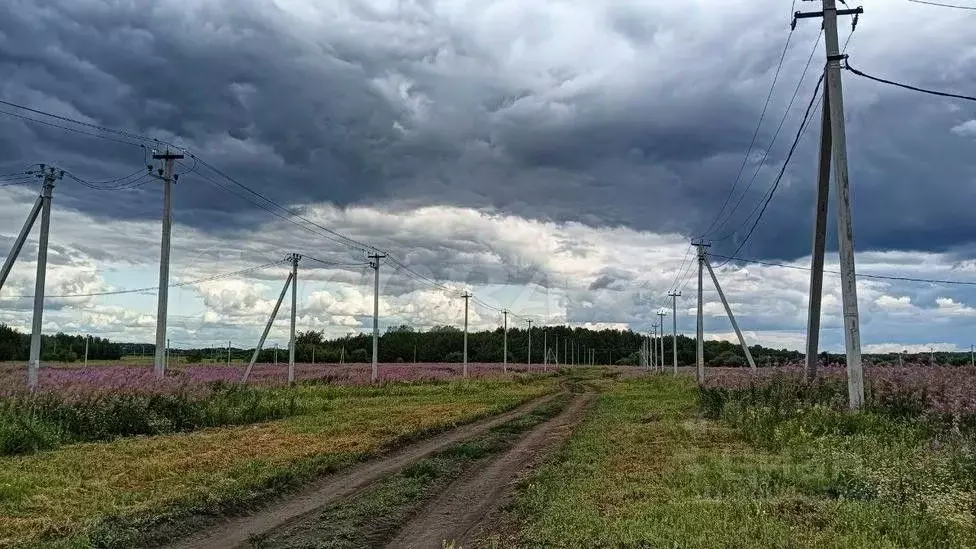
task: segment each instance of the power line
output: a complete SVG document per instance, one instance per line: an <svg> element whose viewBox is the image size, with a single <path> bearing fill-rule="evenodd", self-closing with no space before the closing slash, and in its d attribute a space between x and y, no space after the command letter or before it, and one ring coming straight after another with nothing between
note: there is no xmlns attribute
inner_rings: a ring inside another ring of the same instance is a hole
<svg viewBox="0 0 976 549"><path fill-rule="evenodd" d="M65 116L29 107L8 101L0 99L0 104L19 109L35 114L49 117L61 121L75 124L97 130L101 132L114 134L128 138L149 143L160 143L178 148L176 146L158 139L145 136L124 130L117 129L86 122ZM3 113L20 117L24 116L10 113ZM32 119L30 120L48 124L50 123Z"/></svg>
<svg viewBox="0 0 976 549"><path fill-rule="evenodd" d="M784 125L798 96L806 75L814 57L821 39L823 32L821 31L818 35L809 55L800 77L795 88L781 120L770 141L770 145L765 149L753 175L746 187L744 188L735 205L726 218L724 223L730 222L756 180L764 165L770 151L773 148ZM749 218L748 216L739 227L720 237L710 239L716 241L724 240L735 234L736 230L747 222Z"/></svg>
<svg viewBox="0 0 976 549"><path fill-rule="evenodd" d="M749 156L755 144L763 122L773 93L787 54L793 33L792 29L788 36L774 74L774 77L764 102L759 120L754 131L750 144L745 154L732 186L720 210L709 226L703 231L702 235L708 234L722 216L732 197L748 161Z"/></svg>
<svg viewBox="0 0 976 549"><path fill-rule="evenodd" d="M967 6L937 2L934 2L926 0L908 0L909 2L947 8L966 10L971 10L976 11L976 7L971 6Z"/></svg>
<svg viewBox="0 0 976 549"><path fill-rule="evenodd" d="M878 275L857 273L857 278L864 278L886 280L914 282L938 284L955 285L976 286L976 281L965 281L908 277L889 275ZM742 257L726 256L709 253L710 256L717 257L726 260L723 265L732 261L736 261L797 270L810 271L810 268L797 265L792 265ZM827 273L839 275L840 271L824 270Z"/></svg>
<svg viewBox="0 0 976 549"><path fill-rule="evenodd" d="M792 145L782 166L757 216L745 238L738 246L732 254L734 256L741 250L750 239L763 216L779 185L791 160L799 142L803 134L812 109L819 94L820 87L823 82L825 73L822 72L806 110Z"/></svg>
<svg viewBox="0 0 976 549"><path fill-rule="evenodd" d="M213 281L237 275L245 274L273 266L278 265L291 260L287 259L283 259L278 261L268 263L254 267L220 274L209 277L188 281L171 284L167 287L174 288L197 284L205 282ZM128 294L141 293L158 290L158 286L149 287L99 292L74 294L46 295L45 298L66 298L89 297L119 295ZM12 299L33 298L33 295L14 295L4 297L0 296L0 300L8 298Z"/></svg>
<svg viewBox="0 0 976 549"><path fill-rule="evenodd" d="M932 95L961 99L976 102L976 97L957 94L927 89L874 76L867 74L853 67L848 57L846 61L845 68L849 71L855 74L869 79L875 81L915 91Z"/></svg>
<svg viewBox="0 0 976 549"><path fill-rule="evenodd" d="M85 131L77 128L73 128L44 120L40 120L23 115L3 110L0 110L0 114L2 114L35 123L57 128L68 131L88 136L102 139L118 143L136 147L144 147L144 145L95 133Z"/></svg>

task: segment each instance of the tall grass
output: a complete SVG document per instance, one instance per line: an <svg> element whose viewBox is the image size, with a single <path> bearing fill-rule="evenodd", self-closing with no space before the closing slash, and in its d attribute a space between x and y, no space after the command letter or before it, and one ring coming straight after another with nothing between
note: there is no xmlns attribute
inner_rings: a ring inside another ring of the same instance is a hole
<svg viewBox="0 0 976 549"><path fill-rule="evenodd" d="M303 412L304 406L297 402L295 392L219 384L206 392L180 392L171 394L121 393L93 394L70 398L54 393L26 394L9 397L0 401L0 455L24 454L56 447L68 443L107 440L119 437L180 432L215 426L245 424L287 417Z"/></svg>

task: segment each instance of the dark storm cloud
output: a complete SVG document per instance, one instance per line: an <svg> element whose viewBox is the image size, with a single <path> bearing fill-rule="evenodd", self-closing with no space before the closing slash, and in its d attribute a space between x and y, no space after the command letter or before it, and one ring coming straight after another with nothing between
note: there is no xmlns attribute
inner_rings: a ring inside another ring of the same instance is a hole
<svg viewBox="0 0 976 549"><path fill-rule="evenodd" d="M443 203L495 208L521 216L693 234L705 228L722 206L748 144L786 32L784 22L766 15L767 4L744 3L714 13L681 10L664 3L617 3L613 8L578 7L585 15L561 20L543 4L523 9L507 3L506 25L498 26L487 14L489 5L447 13L427 2L405 2L394 12L361 1L289 10L267 1L153 4L66 0L41 5L21 0L0 5L0 97L114 127L124 127L183 144L219 167L282 202L330 201L342 205L396 200L413 206ZM971 159L976 139L948 131L975 116L971 110L951 110L946 102L876 87L846 74L857 249L945 249L970 243L976 224L969 212L976 175ZM0 163L55 161L88 178L109 178L134 171L143 164L145 151L4 117L0 122ZM976 90L976 58L963 52L974 44L966 23L943 23L925 55L932 61L901 68L884 51L890 36L872 30L867 16L852 52L865 70L875 67L889 76L958 90ZM816 118L768 212L742 255L788 258L808 253L818 123ZM267 214L238 215L252 206L189 172L178 188L176 220L213 231L230 231ZM58 203L109 219L151 219L159 217L159 188L153 183L127 193L95 193L66 182L58 188ZM815 68L807 77L791 117L737 211L715 234L731 233L714 250L733 251L751 226L747 219L779 169L809 94ZM760 153L768 143L813 43L815 27L799 29L758 141ZM415 259L443 275L454 247L429 249ZM536 276L532 261L510 263L505 277L526 282ZM461 280L496 280L499 275L459 267ZM729 38L728 25L749 22L741 36ZM573 50L577 34L599 51ZM743 189L755 169L756 151L738 188ZM914 26L934 25L937 16L927 13Z"/></svg>

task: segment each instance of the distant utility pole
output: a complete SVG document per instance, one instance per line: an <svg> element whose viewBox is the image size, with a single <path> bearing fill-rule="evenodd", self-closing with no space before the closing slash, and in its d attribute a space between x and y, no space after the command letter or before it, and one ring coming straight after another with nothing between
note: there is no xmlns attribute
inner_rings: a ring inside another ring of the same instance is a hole
<svg viewBox="0 0 976 549"><path fill-rule="evenodd" d="M531 366L532 355L531 351L531 347L532 339L531 341L532 329L532 320L527 320L528 326L528 355L527 366Z"/></svg>
<svg viewBox="0 0 976 549"><path fill-rule="evenodd" d="M154 373L157 378L162 379L165 375L166 367L165 346L167 339L167 316L172 218L172 186L177 179L174 170L175 161L185 158L183 154L171 153L168 149L163 154L153 153L153 160L162 160L163 166L157 169L156 177L162 180L164 185L164 202L162 222L161 251L156 332L156 350L154 360Z"/></svg>
<svg viewBox="0 0 976 549"><path fill-rule="evenodd" d="M291 296L292 300L291 309L290 329L289 352L289 362L287 379L289 384L294 383L295 379L296 330L297 307L298 263L301 258L300 254L292 254L290 258L292 263L291 288Z"/></svg>
<svg viewBox="0 0 976 549"><path fill-rule="evenodd" d="M976 346L975 346L971 344L971 366L972 366L976 367Z"/></svg>
<svg viewBox="0 0 976 549"><path fill-rule="evenodd" d="M468 322L469 300L473 296L468 291L461 295L465 302L464 309L464 323L463 346L463 361L462 376L466 378L468 375Z"/></svg>
<svg viewBox="0 0 976 549"><path fill-rule="evenodd" d="M702 356L699 357L699 366L702 381L704 377L703 344L702 340L703 334L702 322L703 310L702 297L701 270L703 266L707 269L739 342L743 350L747 362L752 370L756 371L756 364L746 343L725 295L704 250L708 246L700 242L694 245L698 246L699 252L699 303L698 307L699 319L699 346L702 350Z"/></svg>
<svg viewBox="0 0 976 549"><path fill-rule="evenodd" d="M371 371L371 382L374 383L378 380L378 339L379 335L378 322L379 283L379 274L380 260L387 256L384 254L375 253L367 257L373 261L369 261L369 265L374 271L374 303L373 326L372 364Z"/></svg>
<svg viewBox="0 0 976 549"><path fill-rule="evenodd" d="M504 309L503 314L503 372L507 372L507 321L508 311Z"/></svg>
<svg viewBox="0 0 976 549"><path fill-rule="evenodd" d="M650 341L650 367L653 371L657 369L657 344L656 340L657 336L657 324L652 322L652 333Z"/></svg>
<svg viewBox="0 0 976 549"><path fill-rule="evenodd" d="M563 364L566 365L570 365L571 363L568 356L568 338L564 338L564 343Z"/></svg>
<svg viewBox="0 0 976 549"><path fill-rule="evenodd" d="M89 342L91 338L91 336L90 335L86 335L85 340L85 350L84 361L84 365L86 368L88 364L89 346Z"/></svg>
<svg viewBox="0 0 976 549"><path fill-rule="evenodd" d="M659 366L658 370L663 374L665 361L664 358L664 335L665 331L664 324L664 318L668 313L665 311L659 310L657 314L659 316L660 320L659 324L660 328L660 352L658 356L659 358Z"/></svg>
<svg viewBox="0 0 976 549"><path fill-rule="evenodd" d="M232 343L229 339L227 349L227 366L229 367L231 364L231 345Z"/></svg>
<svg viewBox="0 0 976 549"><path fill-rule="evenodd" d="M294 271L289 273L278 299L272 311L265 328L253 353L250 361L242 377L242 382L246 383L254 365L261 351L275 319L290 285L293 281ZM277 364L277 356L275 353L275 361ZM228 350L229 354L230 343L229 341Z"/></svg>
<svg viewBox="0 0 976 549"><path fill-rule="evenodd" d="M677 330L676 328L677 320L676 297L680 297L682 293L675 291L669 291L668 296L672 298L672 325L673 329L672 334L673 347L672 362L674 376L678 374L677 357Z"/></svg>
<svg viewBox="0 0 976 549"><path fill-rule="evenodd" d="M829 120L829 124L823 124L819 170L811 281L810 309L808 313L807 377L816 376L816 358L819 334L820 300L821 296L827 197L829 190L826 183L832 162L837 203L838 245L840 265L849 397L849 404L852 409L860 409L864 400L863 374L857 301L855 261L850 196L843 95L840 61L847 57L840 52L837 28L837 15L853 15L853 26L857 24L858 16L863 13L863 8L837 10L835 0L823 0L821 12L796 12L791 25L794 29L798 19L823 17L827 65L825 73L826 82L823 105L823 121Z"/></svg>

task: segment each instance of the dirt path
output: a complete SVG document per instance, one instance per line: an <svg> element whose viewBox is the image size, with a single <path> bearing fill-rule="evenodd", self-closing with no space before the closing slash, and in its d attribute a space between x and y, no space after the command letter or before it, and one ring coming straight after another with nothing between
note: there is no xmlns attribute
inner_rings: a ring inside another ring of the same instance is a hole
<svg viewBox="0 0 976 549"><path fill-rule="evenodd" d="M475 532L489 519L492 512L504 506L511 498L513 485L519 476L539 462L542 457L568 436L593 398L590 393L575 397L566 409L553 419L540 425L526 435L508 451L489 462L472 476L461 478L448 487L405 525L387 545L388 548L410 549L443 548L443 541L454 541L467 548L470 535Z"/></svg>
<svg viewBox="0 0 976 549"><path fill-rule="evenodd" d="M451 445L484 433L493 428L527 413L552 399L556 395L547 395L528 402L510 411L467 425L462 426L420 442L406 446L381 457L329 476L312 484L301 492L244 517L234 518L165 546L169 549L228 549L248 546L248 538L268 532L353 493L383 476L392 473Z"/></svg>

